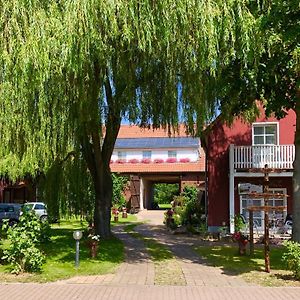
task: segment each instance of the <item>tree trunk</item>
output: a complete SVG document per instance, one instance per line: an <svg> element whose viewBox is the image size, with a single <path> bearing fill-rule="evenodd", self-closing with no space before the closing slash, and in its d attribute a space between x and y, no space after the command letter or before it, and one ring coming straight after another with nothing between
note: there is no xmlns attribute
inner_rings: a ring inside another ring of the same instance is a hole
<svg viewBox="0 0 300 300"><path fill-rule="evenodd" d="M113 189L112 183L112 179L109 167L103 167L100 166L97 173L99 174L98 178L94 178L95 197L95 201L94 222L96 234L98 234L102 237L109 237L111 234L110 224L111 214L112 188Z"/></svg>
<svg viewBox="0 0 300 300"><path fill-rule="evenodd" d="M294 163L293 184L293 228L292 239L297 242L300 242L300 90L297 91L296 106L296 121L295 144L295 159Z"/></svg>

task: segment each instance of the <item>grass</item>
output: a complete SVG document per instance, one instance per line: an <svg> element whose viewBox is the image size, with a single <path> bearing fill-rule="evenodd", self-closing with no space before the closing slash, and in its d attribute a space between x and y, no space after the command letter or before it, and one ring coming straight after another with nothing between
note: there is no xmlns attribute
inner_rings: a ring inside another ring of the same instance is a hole
<svg viewBox="0 0 300 300"><path fill-rule="evenodd" d="M186 284L180 265L174 257L171 251L165 246L160 243L156 242L154 239L145 237L140 234L133 229L137 226L143 223L136 223L134 224L130 224L125 227L124 230L135 238L143 241L148 252L150 256L154 263L155 269L155 277L154 281L155 285L184 285Z"/></svg>
<svg viewBox="0 0 300 300"><path fill-rule="evenodd" d="M168 209L172 208L172 206L169 202L169 204L159 204L159 208L162 209Z"/></svg>
<svg viewBox="0 0 300 300"><path fill-rule="evenodd" d="M237 245L228 245L226 246L206 246L196 247L195 249L198 254L206 258L211 265L219 267L223 270L224 273L231 275L236 275L242 277L245 281L264 286L300 286L300 282L293 279L291 271L285 271L285 266L281 259L283 252L283 247L272 247L270 254L271 272L269 273L264 272L264 249L256 246L253 257L248 255L244 256L238 256Z"/></svg>
<svg viewBox="0 0 300 300"><path fill-rule="evenodd" d="M127 218L122 218L122 213L119 213L118 223L114 221L114 217L112 216L111 220L111 224L112 226L117 225L120 223L123 224L135 222L137 221L137 219L136 215L127 213Z"/></svg>
<svg viewBox="0 0 300 300"><path fill-rule="evenodd" d="M75 242L72 235L74 230L78 229L83 231L87 228L87 224L88 223L73 219L71 220L61 222L60 225L53 225L51 229L51 241L43 246L43 251L46 256L46 262L43 266L42 273L14 275L10 274L10 269L9 265L0 265L0 282L46 282L69 278L70 277L84 275L90 275L112 273L116 268L124 259L124 250L122 242L115 238L100 240L98 253L96 259L90 259L89 250L87 246L87 235L85 232L83 238L80 242L80 266L76 269L74 265L75 257ZM2 246L0 244L0 248L5 246L5 240Z"/></svg>

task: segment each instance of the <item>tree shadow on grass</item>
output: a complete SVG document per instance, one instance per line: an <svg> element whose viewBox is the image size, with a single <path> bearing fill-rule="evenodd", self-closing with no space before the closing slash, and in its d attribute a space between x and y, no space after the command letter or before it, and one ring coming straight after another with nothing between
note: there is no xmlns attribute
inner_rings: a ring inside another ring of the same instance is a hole
<svg viewBox="0 0 300 300"><path fill-rule="evenodd" d="M56 228L52 230L51 241L42 245L42 249L48 258L51 259L63 262L74 262L75 256L75 246L76 244L73 235L74 229ZM97 256L97 260L104 261L115 263L119 263L123 261L124 257L124 253L123 246L122 242L117 239L113 237L108 239L101 239L99 243L99 252ZM83 237L80 241L80 259L83 260L90 259L89 247L88 246L87 233L83 231Z"/></svg>
<svg viewBox="0 0 300 300"><path fill-rule="evenodd" d="M204 257L208 265L219 267L223 270L224 274L231 275L238 275L255 271L259 271L263 272L265 270L264 261L264 256L263 249L255 249L253 256L248 255L242 256L238 255L238 246L205 246L201 247L201 246L196 248L197 253ZM281 259L283 251L281 248L276 248L271 250L270 260L271 262L271 270L281 270L285 269L283 263Z"/></svg>

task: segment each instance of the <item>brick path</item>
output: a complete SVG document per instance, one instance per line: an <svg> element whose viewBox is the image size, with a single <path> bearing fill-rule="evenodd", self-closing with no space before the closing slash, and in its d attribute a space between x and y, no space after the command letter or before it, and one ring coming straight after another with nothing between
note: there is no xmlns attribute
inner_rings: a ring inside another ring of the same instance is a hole
<svg viewBox="0 0 300 300"><path fill-rule="evenodd" d="M288 299L300 299L300 288L268 288L249 285L239 278L225 274L218 268L207 266L204 260L200 258L192 251L191 246L197 242L195 238L187 237L170 236L158 226L145 225L137 226L137 231L146 236L154 238L171 249L180 265L186 281L186 286L154 286L154 266L145 250L143 242L135 239L122 231L121 226L114 229L116 236L124 242L126 253L126 260L119 268L115 274L92 276L75 277L67 280L45 284L22 284L18 283L12 284L0 284L0 300L36 300L43 299L47 300L90 299L114 299L131 300L140 299L144 300L151 299L159 300L178 299L201 299L227 299L231 300L240 299L254 300L269 299L275 300ZM157 225L162 221L158 213L151 223ZM145 212L141 217L149 220L149 216Z"/></svg>

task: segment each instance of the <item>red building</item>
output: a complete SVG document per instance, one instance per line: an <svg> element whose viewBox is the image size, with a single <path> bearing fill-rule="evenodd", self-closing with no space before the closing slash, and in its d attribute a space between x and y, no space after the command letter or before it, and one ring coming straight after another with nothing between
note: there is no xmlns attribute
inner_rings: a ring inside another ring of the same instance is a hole
<svg viewBox="0 0 300 300"><path fill-rule="evenodd" d="M296 117L294 111L290 110L285 118L278 120L274 117L266 118L263 108L261 107L261 114L251 125L238 118L234 120L232 126L226 125L219 116L205 131L203 141L206 154L207 181L206 198L209 231L218 231L220 226L225 225L230 228L230 232L234 231L233 219L236 214L243 214L247 219L248 215L247 206L263 205L263 199L251 199L247 193L253 191L262 192L263 172L253 172L253 169L262 168L267 164L269 168L273 168L277 171L270 173L269 191L290 195L281 199L270 199L269 205L276 206L287 205L287 211L274 213L274 218L285 218L287 213L292 213L292 187L293 163L295 155L294 144ZM263 212L255 212L254 218L258 227L263 227Z"/></svg>
<svg viewBox="0 0 300 300"><path fill-rule="evenodd" d="M4 202L5 203L18 203L22 204L26 202L27 201L35 201L36 197L36 189L31 179L25 179L14 182L4 178L0 178L0 203Z"/></svg>

